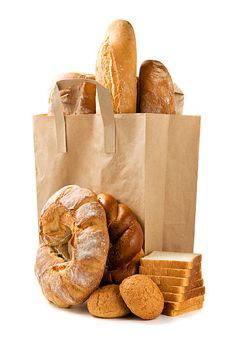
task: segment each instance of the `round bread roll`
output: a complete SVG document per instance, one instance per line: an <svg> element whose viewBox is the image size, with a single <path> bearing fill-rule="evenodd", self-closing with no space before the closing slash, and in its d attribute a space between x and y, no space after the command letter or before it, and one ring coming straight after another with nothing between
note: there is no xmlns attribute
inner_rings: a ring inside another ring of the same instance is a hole
<svg viewBox="0 0 236 355"><path fill-rule="evenodd" d="M160 290L156 284L147 276L137 274L124 279L119 287L121 296L129 309L137 316L143 319L149 320L158 317L161 313L163 309L164 305L164 298Z"/></svg>
<svg viewBox="0 0 236 355"><path fill-rule="evenodd" d="M102 193L97 196L99 201L105 210L106 214L108 230L110 239L110 246L106 268L103 279L103 283L114 283L119 284L125 278L131 275L138 273L139 260L144 254L142 247L143 247L144 237L142 229L136 217L127 205L119 202L111 195Z"/></svg>
<svg viewBox="0 0 236 355"><path fill-rule="evenodd" d="M118 285L113 284L111 285L107 285L97 289L92 293L87 301L87 307L90 314L97 317L104 318L113 318L122 317L128 315L130 312L120 295L119 289Z"/></svg>
<svg viewBox="0 0 236 355"><path fill-rule="evenodd" d="M113 101L113 109L115 113L129 113L136 112L137 91L136 80L136 75L137 59L135 34L132 26L128 21L120 20L116 20L110 24L107 30L104 42L102 44L98 53L96 67L96 80L110 91Z"/></svg>
<svg viewBox="0 0 236 355"><path fill-rule="evenodd" d="M64 115L92 114L96 112L96 86L90 83L83 82L79 82L71 86L69 86L64 83L59 84L60 95L63 108ZM61 74L57 77L55 81L70 79L84 78L89 79L95 79L95 75L87 74L75 73L70 73ZM54 113L52 105L52 96L53 90L52 88L49 98L48 115L53 115Z"/></svg>
<svg viewBox="0 0 236 355"><path fill-rule="evenodd" d="M161 62L154 60L147 60L140 66L139 81L138 87L139 105L139 112L144 113L175 114L175 97L174 86L170 75L167 69Z"/></svg>
<svg viewBox="0 0 236 355"><path fill-rule="evenodd" d="M44 294L48 300L60 307L68 307L75 304L83 303L89 296L99 285L103 276L109 247L109 238L106 221L106 216L104 210L93 192L75 185L70 185L64 187L57 192L48 200L43 209L40 218L39 226L40 230L40 245L37 254L35 268L35 272Z"/></svg>

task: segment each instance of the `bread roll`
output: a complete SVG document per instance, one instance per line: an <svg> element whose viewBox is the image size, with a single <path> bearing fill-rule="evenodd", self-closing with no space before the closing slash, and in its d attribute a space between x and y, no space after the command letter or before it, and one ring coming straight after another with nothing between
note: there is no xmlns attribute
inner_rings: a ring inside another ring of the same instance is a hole
<svg viewBox="0 0 236 355"><path fill-rule="evenodd" d="M119 289L119 285L111 284L97 289L92 293L87 301L87 306L89 313L96 317L105 318L116 318L125 316L130 313L130 311L124 302L120 294Z"/></svg>
<svg viewBox="0 0 236 355"><path fill-rule="evenodd" d="M154 60L147 60L142 64L140 68L139 79L139 112L146 113L175 114L175 99L174 88L172 80L170 75L167 69L161 62Z"/></svg>
<svg viewBox="0 0 236 355"><path fill-rule="evenodd" d="M96 65L96 80L110 91L113 101L113 108L115 113L127 113L136 112L137 89L136 84L136 64L137 60L136 45L134 30L129 22L122 20L113 21L108 28L105 39L99 50Z"/></svg>
<svg viewBox="0 0 236 355"><path fill-rule="evenodd" d="M68 115L87 114L96 112L96 89L95 85L88 83L78 82L77 84L70 86L63 84L59 84L60 95L63 107L64 114ZM90 74L70 73L60 74L56 79L56 81L67 79L75 79L80 78L95 79L95 76ZM52 98L52 90L49 97L48 115L53 115Z"/></svg>
<svg viewBox="0 0 236 355"><path fill-rule="evenodd" d="M163 310L164 304L164 298L161 291L158 287L148 276L142 275L133 275L123 280L119 287L120 293L125 303L132 313L139 317L143 319L153 319L159 316Z"/></svg>

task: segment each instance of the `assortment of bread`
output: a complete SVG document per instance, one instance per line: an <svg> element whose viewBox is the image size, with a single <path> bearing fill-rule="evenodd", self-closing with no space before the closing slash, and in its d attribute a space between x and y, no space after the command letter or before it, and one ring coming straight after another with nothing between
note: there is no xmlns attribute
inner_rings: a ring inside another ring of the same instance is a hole
<svg viewBox="0 0 236 355"><path fill-rule="evenodd" d="M173 316L202 308L205 290L201 269L201 254L162 252L155 251L144 257L144 235L139 221L128 206L106 193L97 193L74 185L68 185L60 189L47 201L42 210L39 222L39 246L36 258L35 272L45 297L51 302L60 307L68 307L86 302L89 313L94 316L102 318L115 318L133 314L142 319L153 319L162 314ZM141 65L138 78L136 77L137 57L135 33L131 24L123 20L116 20L109 26L97 57L95 74L66 73L57 77L63 111L65 115L96 114L96 101L95 86L87 82L68 85L65 80L79 78L94 79L108 89L111 95L114 113L140 113L181 114L183 107L183 93L173 82L170 74L165 66L157 60L147 60ZM54 110L51 91L49 99L48 114L54 116Z"/></svg>
<svg viewBox="0 0 236 355"><path fill-rule="evenodd" d="M181 114L183 109L183 94L181 90L173 84L171 76L166 67L160 62L156 60L147 60L141 65L138 79L137 76L137 54L135 33L133 27L128 21L122 20L116 20L111 23L106 32L104 40L101 45L97 55L95 70L95 75L90 74L70 73L63 74L57 77L55 81L59 81L64 79L87 78L94 79L110 91L112 100L114 113L131 113L140 112L142 113ZM89 113L96 113L95 96L95 86L88 83L79 83L70 88L65 84L59 84L62 103L65 115ZM53 116L52 97L52 93L50 93L49 102L48 114Z"/></svg>

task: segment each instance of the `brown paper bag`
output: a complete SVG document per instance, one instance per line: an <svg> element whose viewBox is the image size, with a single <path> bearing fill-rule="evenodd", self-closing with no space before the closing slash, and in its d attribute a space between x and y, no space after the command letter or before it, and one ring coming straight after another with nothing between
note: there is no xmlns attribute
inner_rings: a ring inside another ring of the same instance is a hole
<svg viewBox="0 0 236 355"><path fill-rule="evenodd" d="M91 80L85 80L96 84L101 114L87 114L64 117L57 83L54 88L53 101L55 116L39 115L33 117L37 188L38 212L50 195L63 186L69 184L76 184L91 189L96 192L106 192L112 194L119 200L125 203L135 212L145 231L145 253L155 250L162 250L191 252L193 248L196 198L200 117L192 116L136 113L132 114L113 114L111 98L109 92L99 84ZM71 80L67 80L68 86L72 84Z"/></svg>

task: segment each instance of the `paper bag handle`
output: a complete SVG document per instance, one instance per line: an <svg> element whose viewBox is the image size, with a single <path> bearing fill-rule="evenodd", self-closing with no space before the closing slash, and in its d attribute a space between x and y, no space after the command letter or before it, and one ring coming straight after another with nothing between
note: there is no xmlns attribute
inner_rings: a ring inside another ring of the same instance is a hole
<svg viewBox="0 0 236 355"><path fill-rule="evenodd" d="M58 84L68 84L68 86L72 86L78 82L87 82L96 85L97 92L98 96L98 100L100 107L101 116L103 121L104 133L104 149L105 153L114 153L116 145L115 138L115 123L111 96L108 90L96 81L92 79L80 78L75 79L68 79L57 81L54 88L52 96L52 106L54 111L56 128L57 144L57 151L61 153L67 153L65 120L63 112L63 108L60 95L59 88Z"/></svg>

